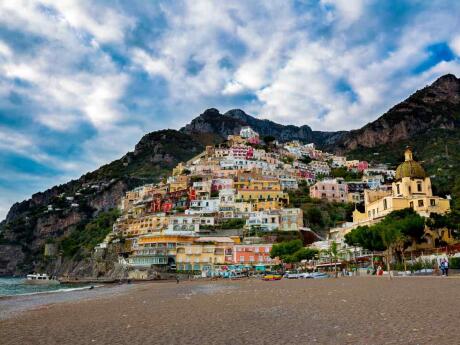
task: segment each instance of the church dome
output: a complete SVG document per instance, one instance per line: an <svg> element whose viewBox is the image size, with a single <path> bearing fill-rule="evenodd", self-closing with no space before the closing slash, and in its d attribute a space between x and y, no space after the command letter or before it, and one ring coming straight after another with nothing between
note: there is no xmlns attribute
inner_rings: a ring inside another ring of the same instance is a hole
<svg viewBox="0 0 460 345"><path fill-rule="evenodd" d="M426 173L421 164L413 160L412 150L408 147L405 152L405 161L398 166L396 172L395 179L400 180L404 177L416 178L420 178L422 179L426 177Z"/></svg>

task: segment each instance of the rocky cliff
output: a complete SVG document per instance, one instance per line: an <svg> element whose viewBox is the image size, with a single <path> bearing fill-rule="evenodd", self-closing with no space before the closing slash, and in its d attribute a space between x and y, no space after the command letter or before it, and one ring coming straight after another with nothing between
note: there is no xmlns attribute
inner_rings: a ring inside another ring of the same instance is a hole
<svg viewBox="0 0 460 345"><path fill-rule="evenodd" d="M329 145L330 148L347 152L361 147L365 148L369 148L414 138L418 135L423 134L430 130L438 128L445 129L458 129L460 125L460 79L450 74L441 77L432 84L416 92L404 101L396 105L380 117L375 121L366 125L360 129L351 131L343 135L334 142Z"/></svg>
<svg viewBox="0 0 460 345"><path fill-rule="evenodd" d="M298 140L305 143L314 143L319 145L332 144L346 132L329 132L313 131L309 126L305 125L299 127L292 125L282 125L266 119L259 119L247 114L242 110L238 109L234 109L222 114L215 107L207 110L181 129L180 131L188 134L197 136L214 135L214 141L224 140L228 135L237 134L243 126L249 126L259 133L262 138L265 136L272 136L282 142L294 140Z"/></svg>
<svg viewBox="0 0 460 345"><path fill-rule="evenodd" d="M80 178L35 194L30 199L13 205L7 215L6 219L0 223L0 275L11 274L20 274L43 266L47 259L43 257L45 242L58 242L72 234L76 229L85 225L100 213L117 207L125 192L139 185L156 181L167 175L172 168L179 162L190 158L204 150L203 145L187 135L174 130L165 130L147 134L139 141L134 150L121 158L94 171L84 175ZM67 259L64 266L70 269L81 269L79 263Z"/></svg>

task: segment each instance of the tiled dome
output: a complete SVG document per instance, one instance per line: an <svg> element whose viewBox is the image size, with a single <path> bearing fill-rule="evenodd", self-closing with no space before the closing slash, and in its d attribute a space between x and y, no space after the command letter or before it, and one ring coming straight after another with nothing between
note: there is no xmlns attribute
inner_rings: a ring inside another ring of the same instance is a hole
<svg viewBox="0 0 460 345"><path fill-rule="evenodd" d="M426 177L426 173L422 166L417 162L413 158L411 148L407 148L405 152L405 161L397 167L395 176L396 180L400 180L404 177L417 178L422 178L422 179Z"/></svg>

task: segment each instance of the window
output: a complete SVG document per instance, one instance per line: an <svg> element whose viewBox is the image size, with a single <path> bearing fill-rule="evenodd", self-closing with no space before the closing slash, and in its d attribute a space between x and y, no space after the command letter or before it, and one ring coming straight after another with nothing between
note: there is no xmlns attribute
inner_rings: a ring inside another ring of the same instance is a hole
<svg viewBox="0 0 460 345"><path fill-rule="evenodd" d="M418 207L423 207L424 205L424 201L422 200L418 200Z"/></svg>
<svg viewBox="0 0 460 345"><path fill-rule="evenodd" d="M422 192L422 183L421 182L417 182L417 190L418 192Z"/></svg>
<svg viewBox="0 0 460 345"><path fill-rule="evenodd" d="M410 208L413 208L414 205L413 202L410 202Z"/></svg>
<svg viewBox="0 0 460 345"><path fill-rule="evenodd" d="M384 199L383 202L384 210L387 210L387 199Z"/></svg>
<svg viewBox="0 0 460 345"><path fill-rule="evenodd" d="M430 199L430 205L432 206L436 206L436 202L435 199Z"/></svg>
<svg viewBox="0 0 460 345"><path fill-rule="evenodd" d="M400 186L398 183L396 186L397 190L397 194L400 194Z"/></svg>

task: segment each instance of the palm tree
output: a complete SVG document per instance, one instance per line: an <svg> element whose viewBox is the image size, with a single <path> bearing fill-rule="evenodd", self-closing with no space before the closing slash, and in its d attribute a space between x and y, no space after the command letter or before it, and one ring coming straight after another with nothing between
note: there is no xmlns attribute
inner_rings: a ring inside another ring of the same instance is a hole
<svg viewBox="0 0 460 345"><path fill-rule="evenodd" d="M337 266L338 254L338 246L336 242L334 241L332 241L328 250L327 251L327 252L329 256L331 265L332 265L332 259L334 259L334 270L335 278L339 277L338 276Z"/></svg>
<svg viewBox="0 0 460 345"><path fill-rule="evenodd" d="M386 249L386 260L387 270L389 274L389 278L392 279L390 268L390 263L393 253L393 252L397 245L401 240L402 236L403 236L397 227L390 224L379 225L379 224L375 226L381 226L381 237L384 245Z"/></svg>

